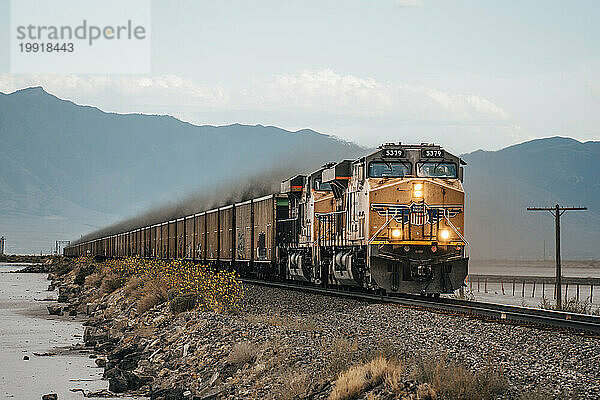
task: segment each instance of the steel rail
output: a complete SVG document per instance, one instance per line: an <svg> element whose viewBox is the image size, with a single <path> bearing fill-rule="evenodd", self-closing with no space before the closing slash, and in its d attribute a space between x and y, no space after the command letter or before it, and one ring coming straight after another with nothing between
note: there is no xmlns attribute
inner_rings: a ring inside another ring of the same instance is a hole
<svg viewBox="0 0 600 400"><path fill-rule="evenodd" d="M592 333L600 335L600 316L591 315L499 304L478 302L447 298L429 298L416 295L403 294L395 295L387 295L365 292L324 288L313 286L284 282L242 278L242 282L257 285L308 292L318 294L381 303L388 303L420 308L429 310L463 314L471 316L487 318L503 322L508 322Z"/></svg>

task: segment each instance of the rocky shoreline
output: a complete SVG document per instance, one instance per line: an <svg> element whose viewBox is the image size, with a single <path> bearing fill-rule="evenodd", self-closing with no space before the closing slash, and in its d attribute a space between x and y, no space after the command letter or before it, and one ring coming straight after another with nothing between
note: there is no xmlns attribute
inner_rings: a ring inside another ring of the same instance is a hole
<svg viewBox="0 0 600 400"><path fill-rule="evenodd" d="M88 315L84 336L85 346L95 352L97 365L103 368L111 392L145 396L155 399L233 399L356 398L383 399L504 398L527 399L560 398L598 398L600 394L600 340L586 336L490 322L458 316L426 312L393 305L384 305L250 285L244 286L244 296L240 310L216 311L191 307L178 308L182 298L172 298L147 308L135 294L136 286L129 282L111 290L97 283L98 262L58 263L49 277L58 289L63 313L84 313Z"/></svg>

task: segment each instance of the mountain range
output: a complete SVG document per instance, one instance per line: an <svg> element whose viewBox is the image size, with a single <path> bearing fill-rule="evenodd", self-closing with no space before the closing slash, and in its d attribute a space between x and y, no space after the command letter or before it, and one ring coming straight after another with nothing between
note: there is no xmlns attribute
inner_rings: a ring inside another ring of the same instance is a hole
<svg viewBox="0 0 600 400"><path fill-rule="evenodd" d="M7 252L31 253L49 249L57 239L71 239L166 203L176 204L181 198L212 193L227 186L237 192L259 179L272 181L297 173L310 171L331 160L351 159L367 153L368 149L307 129L294 132L274 127L258 125L196 126L165 115L123 114L109 113L58 98L37 86L8 94L0 93L0 235L7 236ZM579 142L574 139L555 137L527 142L496 151L478 151L461 156L468 164L465 168L465 187L467 191L467 231L473 258L542 258L545 240L547 257L552 256L554 227L551 215L528 213L525 208L532 205L574 204L588 206L590 211L563 215L563 251L568 258L600 258L600 185L600 142Z"/></svg>

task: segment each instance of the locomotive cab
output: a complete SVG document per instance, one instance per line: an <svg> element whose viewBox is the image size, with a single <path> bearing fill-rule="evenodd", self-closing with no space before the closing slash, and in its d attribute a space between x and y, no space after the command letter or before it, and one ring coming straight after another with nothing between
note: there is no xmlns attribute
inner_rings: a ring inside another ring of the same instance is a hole
<svg viewBox="0 0 600 400"><path fill-rule="evenodd" d="M388 144L361 160L358 169L364 168L365 175L362 181L357 177L357 188L369 201L362 205L367 217L364 239L368 249L369 269L372 281L376 286L390 292L419 293L451 293L463 285L467 274L467 242L464 235L464 191L462 185L462 160L448 153L439 146L426 144L416 145L400 145Z"/></svg>

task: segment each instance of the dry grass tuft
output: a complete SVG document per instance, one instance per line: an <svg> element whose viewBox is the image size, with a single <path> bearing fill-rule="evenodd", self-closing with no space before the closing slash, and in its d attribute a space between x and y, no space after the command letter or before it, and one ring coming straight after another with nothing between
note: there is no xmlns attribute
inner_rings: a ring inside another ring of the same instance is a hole
<svg viewBox="0 0 600 400"><path fill-rule="evenodd" d="M124 294L129 297L139 298L143 293L144 281L139 277L131 277L126 283L124 289Z"/></svg>
<svg viewBox="0 0 600 400"><path fill-rule="evenodd" d="M402 363L395 359L389 359L383 356L378 356L370 361L354 366L339 374L330 396L330 400L340 400L353 399L361 397L372 398L382 395L386 398L393 394L394 398L427 399L431 400L439 398L446 399L480 400L497 398L505 393L508 387L508 382L501 370L492 366L490 362L483 368L475 372L471 372L461 365L448 363L444 358L419 360L411 366L412 374L407 373Z"/></svg>
<svg viewBox="0 0 600 400"><path fill-rule="evenodd" d="M401 373L401 367L397 364L389 361L382 357L378 357L365 364L355 366L340 374L330 395L330 400L343 400L356 398L359 394L363 393L367 390L376 386L383 382L387 375L393 381L395 381L397 374Z"/></svg>
<svg viewBox="0 0 600 400"><path fill-rule="evenodd" d="M94 272L89 275L85 278L85 286L100 288L104 279L108 276L113 276L112 271L107 266L100 264L94 271Z"/></svg>
<svg viewBox="0 0 600 400"><path fill-rule="evenodd" d="M310 391L312 384L309 374L305 371L290 371L285 375L283 377L283 384L278 389L276 395L276 399L289 400L293 400L305 398Z"/></svg>
<svg viewBox="0 0 600 400"><path fill-rule="evenodd" d="M242 342L234 345L227 358L227 362L235 366L240 367L247 363L254 362L257 357L258 351L256 346L249 342Z"/></svg>
<svg viewBox="0 0 600 400"><path fill-rule="evenodd" d="M161 304L168 300L168 296L169 288L164 282L155 279L143 283L143 286L141 290L142 294L140 299L137 304L137 311L141 314L160 304Z"/></svg>
<svg viewBox="0 0 600 400"><path fill-rule="evenodd" d="M356 342L350 343L346 338L335 338L331 345L331 352L326 366L323 371L323 378L326 380L334 379L343 371L347 370L352 364L357 354L358 346Z"/></svg>
<svg viewBox="0 0 600 400"><path fill-rule="evenodd" d="M104 277L104 273L102 271L98 271L86 277L85 281L85 285L91 287L100 288L102 281Z"/></svg>
<svg viewBox="0 0 600 400"><path fill-rule="evenodd" d="M169 307L172 313L177 314L184 312L190 311L197 307L199 303L197 296L193 294L187 294L185 295L177 296L171 299L170 302Z"/></svg>
<svg viewBox="0 0 600 400"><path fill-rule="evenodd" d="M117 275L113 273L107 273L103 278L100 287L100 292L103 294L109 294L113 292L123 286L123 279Z"/></svg>
<svg viewBox="0 0 600 400"><path fill-rule="evenodd" d="M417 361L414 376L417 381L430 384L434 391L444 398L478 400L490 399L495 398L506 391L508 386L508 381L501 369L493 366L490 361L481 369L475 372L472 372L461 365L448 363L444 357L436 359L432 358Z"/></svg>
<svg viewBox="0 0 600 400"><path fill-rule="evenodd" d="M574 313L596 315L600 315L600 307L594 308L592 303L589 301L589 297L583 301L579 300L578 301L576 297L572 297L563 302L561 311L569 312ZM546 309L555 310L559 310L555 303L553 303L544 296L539 304L539 308Z"/></svg>

